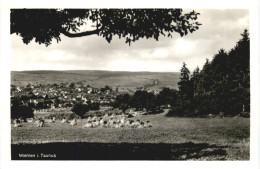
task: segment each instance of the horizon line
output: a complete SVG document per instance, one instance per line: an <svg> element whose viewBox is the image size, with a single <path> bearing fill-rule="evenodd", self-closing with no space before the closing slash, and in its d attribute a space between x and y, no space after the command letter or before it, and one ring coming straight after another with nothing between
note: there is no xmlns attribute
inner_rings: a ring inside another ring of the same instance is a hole
<svg viewBox="0 0 260 169"><path fill-rule="evenodd" d="M138 71L122 70L104 70L92 69L94 70L86 69L77 69L71 70L73 69L63 70L50 70L52 69L47 70L43 69L45 70L9 70L12 72L23 72L38 71L58 71L56 72L61 71L101 71L116 72L144 72L159 73L178 73L180 72L170 71Z"/></svg>

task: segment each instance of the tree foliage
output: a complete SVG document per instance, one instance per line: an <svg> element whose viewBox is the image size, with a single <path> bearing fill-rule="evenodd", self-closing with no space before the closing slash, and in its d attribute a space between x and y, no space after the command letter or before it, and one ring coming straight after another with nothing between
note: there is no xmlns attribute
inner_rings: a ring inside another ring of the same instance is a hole
<svg viewBox="0 0 260 169"><path fill-rule="evenodd" d="M71 111L77 115L81 117L83 117L85 113L89 111L89 106L87 104L77 103L72 107Z"/></svg>
<svg viewBox="0 0 260 169"><path fill-rule="evenodd" d="M153 92L149 92L140 90L137 90L133 95L125 94L121 94L117 96L115 101L113 105L114 108L118 108L122 110L124 112L129 108L134 108L138 111L143 110L145 109L148 113L152 113L158 111L162 106L164 107L170 105L171 105L171 107L175 106L177 100L177 96L178 94L177 90L166 88L165 88L158 94L154 94Z"/></svg>
<svg viewBox="0 0 260 169"><path fill-rule="evenodd" d="M110 91L111 93L112 89L110 86L106 85L105 86L104 88L101 88L101 92L103 92Z"/></svg>
<svg viewBox="0 0 260 169"><path fill-rule="evenodd" d="M127 94L122 94L117 96L115 101L113 105L114 108L118 108L122 110L124 112L129 108L131 103L131 99L132 99L130 95L126 93Z"/></svg>
<svg viewBox="0 0 260 169"><path fill-rule="evenodd" d="M95 34L104 38L110 43L113 38L116 34L119 38L124 37L126 43L134 42L142 38L153 38L158 40L161 35L171 37L174 32L178 33L182 36L186 35L190 32L191 33L199 29L200 23L196 22L199 13L192 11L188 13L183 13L182 9L11 9L11 34L14 33L22 37L23 42L28 45L35 37L35 42L49 46L54 38L57 42L61 41L61 34L72 38L93 35ZM90 28L86 31L81 31L84 26Z"/></svg>
<svg viewBox="0 0 260 169"><path fill-rule="evenodd" d="M158 96L157 97L158 103L160 106L164 106L169 105L172 107L173 107L177 104L176 103L178 96L178 91L174 89L167 88L163 88L162 92L161 90Z"/></svg>
<svg viewBox="0 0 260 169"><path fill-rule="evenodd" d="M100 103L96 102L92 103L89 104L89 109L92 110L99 110L100 108Z"/></svg>
<svg viewBox="0 0 260 169"><path fill-rule="evenodd" d="M176 114L184 116L204 116L208 114L215 114L235 115L250 111L250 67L249 63L250 57L250 43L248 30L244 30L242 37L237 43L234 48L227 52L223 49L220 49L218 53L214 56L212 62L207 59L201 71L197 68L194 70L193 75L189 79L189 72L185 62L181 70L181 75L179 84L179 93L176 106L173 109L172 114Z"/></svg>
<svg viewBox="0 0 260 169"><path fill-rule="evenodd" d="M26 106L22 105L22 101L18 98L16 98L11 101L11 118L13 119L22 118L27 119L25 118L30 118L34 116L32 107L30 106L32 105Z"/></svg>

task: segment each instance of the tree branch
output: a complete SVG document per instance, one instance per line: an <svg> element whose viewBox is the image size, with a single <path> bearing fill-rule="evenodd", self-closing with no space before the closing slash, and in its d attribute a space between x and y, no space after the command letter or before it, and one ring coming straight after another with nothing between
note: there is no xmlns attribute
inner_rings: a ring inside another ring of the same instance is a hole
<svg viewBox="0 0 260 169"><path fill-rule="evenodd" d="M89 36L89 35L98 34L99 32L99 30L88 31L84 32L76 33L71 33L64 30L62 30L61 33L68 37L72 37L70 38L76 37Z"/></svg>

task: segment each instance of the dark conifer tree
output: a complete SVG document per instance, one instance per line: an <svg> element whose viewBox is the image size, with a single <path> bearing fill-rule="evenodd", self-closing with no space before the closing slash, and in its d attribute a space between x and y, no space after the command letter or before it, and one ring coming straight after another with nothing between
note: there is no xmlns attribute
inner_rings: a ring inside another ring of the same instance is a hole
<svg viewBox="0 0 260 169"><path fill-rule="evenodd" d="M241 113L250 111L250 63L249 65L250 57L250 42L248 30L245 30L242 35L242 38L237 42L236 46L227 53L224 49L220 49L218 53L214 56L212 61L207 60L200 72L198 68L194 70L192 77L189 79L189 72L184 62L181 72L180 82L178 83L179 87L179 94L176 105L173 109L181 115L198 116L204 116L208 114L215 114L236 115Z"/></svg>

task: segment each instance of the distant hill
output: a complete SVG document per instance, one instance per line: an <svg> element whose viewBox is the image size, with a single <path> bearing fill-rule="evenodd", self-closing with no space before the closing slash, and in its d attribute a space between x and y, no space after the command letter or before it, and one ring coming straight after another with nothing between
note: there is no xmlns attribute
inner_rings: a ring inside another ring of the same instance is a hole
<svg viewBox="0 0 260 169"><path fill-rule="evenodd" d="M164 87L168 87L172 88L177 89L177 83L179 80L179 73L175 72L136 72L114 71L110 71L88 70L79 70L53 71L47 70L49 71L11 71L11 84L18 86L21 86L29 84L51 84L56 83L56 84L68 82L69 83L82 81L86 84L88 84L94 87L103 87L106 85L113 87L126 88L130 89L138 87L145 87L157 90L157 89L161 89Z"/></svg>

